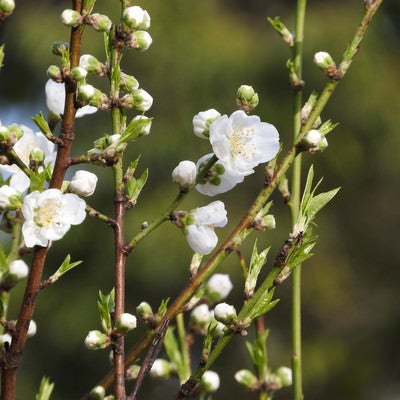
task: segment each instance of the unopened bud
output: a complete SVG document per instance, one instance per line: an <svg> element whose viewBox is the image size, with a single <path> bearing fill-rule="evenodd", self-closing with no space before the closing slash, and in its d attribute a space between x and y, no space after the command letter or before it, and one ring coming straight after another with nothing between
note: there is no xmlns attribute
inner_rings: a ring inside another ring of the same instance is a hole
<svg viewBox="0 0 400 400"><path fill-rule="evenodd" d="M210 109L205 111L200 112L193 117L193 130L195 135L203 139L208 139L209 135L209 128L212 122L218 119L221 115L216 109Z"/></svg>
<svg viewBox="0 0 400 400"><path fill-rule="evenodd" d="M86 17L85 21L90 25L97 31L103 32L107 32L111 29L112 23L112 22L108 16L97 13L94 13Z"/></svg>
<svg viewBox="0 0 400 400"><path fill-rule="evenodd" d="M233 285L230 279L229 275L217 273L212 275L205 285L205 295L211 303L215 303L220 301L226 298L233 288Z"/></svg>
<svg viewBox="0 0 400 400"><path fill-rule="evenodd" d="M278 369L275 373L275 374L280 380L283 388L284 387L292 385L292 372L291 368L290 368L283 366L279 368Z"/></svg>
<svg viewBox="0 0 400 400"><path fill-rule="evenodd" d="M198 330L202 331L207 329L213 317L213 315L209 308L207 304L202 304L197 306L192 310L192 311L190 315L190 322L191 326L197 330Z"/></svg>
<svg viewBox="0 0 400 400"><path fill-rule="evenodd" d="M203 390L208 393L217 391L219 389L220 385L220 380L219 376L216 372L212 371L206 371L201 378L200 384Z"/></svg>
<svg viewBox="0 0 400 400"><path fill-rule="evenodd" d="M184 160L179 163L172 172L172 178L175 183L179 184L180 190L187 192L196 182L197 168L194 162L188 160Z"/></svg>
<svg viewBox="0 0 400 400"><path fill-rule="evenodd" d="M239 88L236 95L236 100L237 104L241 109L247 113L248 113L254 109L258 104L259 103L259 99L258 95L254 90L252 86L247 85L243 85L239 87Z"/></svg>
<svg viewBox="0 0 400 400"><path fill-rule="evenodd" d="M91 196L94 192L97 184L98 178L95 174L88 171L81 170L76 171L71 180L68 187L71 192L76 194L80 196L86 197Z"/></svg>
<svg viewBox="0 0 400 400"><path fill-rule="evenodd" d="M19 259L11 262L9 266L9 274L17 280L23 279L24 278L28 276L29 270L28 266L27 265L23 260Z"/></svg>
<svg viewBox="0 0 400 400"><path fill-rule="evenodd" d="M122 313L118 318L116 322L115 326L118 332L123 334L136 328L137 324L137 320L135 316L131 314L127 313Z"/></svg>
<svg viewBox="0 0 400 400"><path fill-rule="evenodd" d="M139 87L139 83L136 78L133 77L122 72L121 75L120 84L120 88L125 91L128 92L132 92L138 89Z"/></svg>
<svg viewBox="0 0 400 400"><path fill-rule="evenodd" d="M61 68L56 65L50 65L47 70L47 76L54 81L59 83L63 82L63 75L61 69Z"/></svg>
<svg viewBox="0 0 400 400"><path fill-rule="evenodd" d="M102 92L89 84L85 84L78 87L78 99L82 106L88 104L92 106L96 107L100 109L107 109L109 105L109 100L107 96Z"/></svg>
<svg viewBox="0 0 400 400"><path fill-rule="evenodd" d="M89 399L92 400L103 400L105 396L105 391L104 387L99 385L99 386L94 387L91 391L89 395Z"/></svg>
<svg viewBox="0 0 400 400"><path fill-rule="evenodd" d="M125 374L126 381L127 380L132 380L137 378L139 374L140 368L140 366L138 365L133 364L127 368Z"/></svg>
<svg viewBox="0 0 400 400"><path fill-rule="evenodd" d="M71 71L71 75L73 79L77 82L79 82L85 80L87 76L88 72L87 70L82 67L78 66L76 67L74 67Z"/></svg>
<svg viewBox="0 0 400 400"><path fill-rule="evenodd" d="M329 68L336 67L336 65L333 59L329 53L322 51L320 51L314 54L314 62L317 66L323 70L325 70Z"/></svg>
<svg viewBox="0 0 400 400"><path fill-rule="evenodd" d="M69 50L69 44L68 42L60 41L55 41L52 43L51 50L54 55L61 56L67 51Z"/></svg>
<svg viewBox="0 0 400 400"><path fill-rule="evenodd" d="M128 48L133 48L138 50L143 51L147 50L151 45L152 43L152 39L150 35L147 31L137 30L139 31L135 31L129 35L125 43Z"/></svg>
<svg viewBox="0 0 400 400"><path fill-rule="evenodd" d="M28 338L34 336L37 332L37 325L35 321L33 320L31 320L29 324L27 335Z"/></svg>
<svg viewBox="0 0 400 400"><path fill-rule="evenodd" d="M214 310L214 316L217 321L221 322L226 325L229 325L237 321L237 313L234 307L235 306L230 305L226 303L218 303Z"/></svg>
<svg viewBox="0 0 400 400"><path fill-rule="evenodd" d="M1 12L7 15L11 14L15 8L15 4L14 0L0 0L0 12Z"/></svg>
<svg viewBox="0 0 400 400"><path fill-rule="evenodd" d="M149 15L147 11L138 6L132 6L124 9L122 16L122 19L124 23L128 28L136 30L145 30L149 28L151 20Z"/></svg>
<svg viewBox="0 0 400 400"><path fill-rule="evenodd" d="M150 375L154 377L156 377L169 378L174 371L174 368L172 364L166 360L162 359L156 359L153 364L150 371Z"/></svg>
<svg viewBox="0 0 400 400"><path fill-rule="evenodd" d="M256 377L250 370L246 369L242 369L242 370L237 371L234 376L235 380L249 389L253 389L257 387L258 381Z"/></svg>
<svg viewBox="0 0 400 400"><path fill-rule="evenodd" d="M154 314L151 305L148 303L143 301L137 306L136 311L137 314L142 320L146 322L154 318Z"/></svg>
<svg viewBox="0 0 400 400"><path fill-rule="evenodd" d="M127 108L134 108L140 111L146 111L150 109L152 105L153 101L152 97L149 93L142 89L138 89L132 93L126 94L120 99L120 103L122 107Z"/></svg>
<svg viewBox="0 0 400 400"><path fill-rule="evenodd" d="M70 9L66 9L62 12L61 17L61 22L65 25L71 27L75 27L79 26L82 22L82 17L80 13L74 10Z"/></svg>
<svg viewBox="0 0 400 400"><path fill-rule="evenodd" d="M105 334L98 330L93 330L88 333L88 334L85 339L84 343L87 349L92 350L104 349L105 348L109 346L111 342L109 336Z"/></svg>
<svg viewBox="0 0 400 400"><path fill-rule="evenodd" d="M104 75L106 67L95 57L89 54L85 54L80 57L80 59L79 66L83 68L89 73L99 75Z"/></svg>

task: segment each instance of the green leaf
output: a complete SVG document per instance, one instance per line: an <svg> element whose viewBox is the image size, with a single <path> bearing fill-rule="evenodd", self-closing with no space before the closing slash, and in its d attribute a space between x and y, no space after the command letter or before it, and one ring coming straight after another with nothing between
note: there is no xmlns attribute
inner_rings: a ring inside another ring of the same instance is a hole
<svg viewBox="0 0 400 400"><path fill-rule="evenodd" d="M37 113L32 119L44 135L48 138L52 137L53 135L49 126L48 123L43 116L42 112Z"/></svg>
<svg viewBox="0 0 400 400"><path fill-rule="evenodd" d="M245 303L244 307L239 314L239 321L250 321L268 312L278 303L279 299L272 300L274 293L274 288L272 289L266 288L262 285L255 293L253 297Z"/></svg>
<svg viewBox="0 0 400 400"><path fill-rule="evenodd" d="M167 309L170 298L167 298L162 300L159 307L157 311L157 315L162 318L164 316Z"/></svg>
<svg viewBox="0 0 400 400"><path fill-rule="evenodd" d="M115 303L114 304L115 292L113 288L108 295L104 295L100 290L99 293L99 299L97 303L101 322L103 328L106 334L110 334L112 330L112 326L111 315L114 311Z"/></svg>
<svg viewBox="0 0 400 400"><path fill-rule="evenodd" d="M5 254L2 246L0 246L0 279L1 279L3 275L8 273L8 265L7 258Z"/></svg>
<svg viewBox="0 0 400 400"><path fill-rule="evenodd" d="M35 400L49 400L55 384L50 382L49 378L45 377L43 377L40 384L39 391L35 398Z"/></svg>
<svg viewBox="0 0 400 400"><path fill-rule="evenodd" d="M63 275L67 272L69 271L83 262L84 261L77 261L72 263L70 262L71 258L69 254L68 254L64 260L61 265L53 275L51 275L49 279L52 283L56 281Z"/></svg>
<svg viewBox="0 0 400 400"><path fill-rule="evenodd" d="M164 347L166 351L169 360L174 364L176 368L177 374L181 382L184 381L187 376L185 363L184 358L181 352L178 341L174 334L174 327L170 327L167 331L164 341Z"/></svg>
<svg viewBox="0 0 400 400"><path fill-rule="evenodd" d="M148 176L148 169L146 169L142 174L139 179L137 179L133 177L129 180L127 184L128 200L129 204L131 207L135 205L140 194L147 180Z"/></svg>
<svg viewBox="0 0 400 400"><path fill-rule="evenodd" d="M305 212L310 223L313 219L314 219L317 213L335 196L340 189L341 188L336 188L324 193L321 193L316 196L311 198Z"/></svg>
<svg viewBox="0 0 400 400"><path fill-rule="evenodd" d="M267 257L270 247L265 249L260 253L258 253L257 246L257 241L255 241L249 267L247 276L245 282L245 293L247 297L251 297L254 291L257 281L259 275L262 268L267 262Z"/></svg>
<svg viewBox="0 0 400 400"><path fill-rule="evenodd" d="M132 141L136 139L144 133L147 126L151 123L152 119L153 118L133 118L126 128L125 132L122 134L120 139L119 139L121 143L126 142Z"/></svg>
<svg viewBox="0 0 400 400"><path fill-rule="evenodd" d="M246 342L246 347L250 355L254 368L257 372L261 373L268 364L268 361L266 343L269 334L269 330L265 330L265 331L258 335L253 344L249 342Z"/></svg>

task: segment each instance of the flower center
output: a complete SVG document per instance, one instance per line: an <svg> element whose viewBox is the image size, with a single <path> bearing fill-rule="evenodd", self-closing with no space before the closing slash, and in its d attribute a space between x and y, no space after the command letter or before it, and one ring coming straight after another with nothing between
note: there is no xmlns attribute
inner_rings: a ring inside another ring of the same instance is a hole
<svg viewBox="0 0 400 400"><path fill-rule="evenodd" d="M37 226L46 228L50 227L54 224L59 224L58 219L61 207L61 201L53 200L49 199L44 201L40 207L35 208L34 213L34 221Z"/></svg>
<svg viewBox="0 0 400 400"><path fill-rule="evenodd" d="M240 131L232 131L230 138L230 151L232 159L234 159L239 156L244 157L242 158L249 159L253 153L254 154L256 149L254 144L249 143L250 139L254 136L254 128L246 128Z"/></svg>

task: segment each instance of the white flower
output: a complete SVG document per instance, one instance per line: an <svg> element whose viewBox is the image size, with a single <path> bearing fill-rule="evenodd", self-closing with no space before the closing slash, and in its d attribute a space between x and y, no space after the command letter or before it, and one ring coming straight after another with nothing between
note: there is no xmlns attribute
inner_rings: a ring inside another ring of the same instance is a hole
<svg viewBox="0 0 400 400"><path fill-rule="evenodd" d="M220 117L221 115L216 109L210 109L205 111L200 112L193 117L193 130L195 135L206 140L209 136L209 130L210 124Z"/></svg>
<svg viewBox="0 0 400 400"><path fill-rule="evenodd" d="M62 113L63 115L65 104L65 88L64 83L57 83L50 79L46 83L45 88L46 100L46 104L48 109L53 116L59 118ZM98 108L88 105L79 108L76 113L76 118L82 117L85 115L92 114L96 112Z"/></svg>
<svg viewBox="0 0 400 400"><path fill-rule="evenodd" d="M226 303L218 303L214 309L214 316L216 320L223 323L224 324L229 324L236 321L237 317L237 314L235 309L234 306L230 305Z"/></svg>
<svg viewBox="0 0 400 400"><path fill-rule="evenodd" d="M197 191L205 195L212 196L219 194L224 193L234 188L237 184L242 182L245 176L235 175L231 173L226 170L221 162L217 161L210 169L206 175L200 181L195 187ZM196 164L198 170L205 166L209 159L215 154L209 153L198 160Z"/></svg>
<svg viewBox="0 0 400 400"><path fill-rule="evenodd" d="M218 242L218 238L214 231L214 227L224 227L227 223L227 213L224 206L224 203L220 201L215 201L206 206L195 209L189 214L193 219L193 223L185 227L185 232L188 243L192 250L198 253L205 255L209 254L214 249Z"/></svg>
<svg viewBox="0 0 400 400"><path fill-rule="evenodd" d="M38 149L42 151L44 155L44 165L49 165L53 166L56 158L56 149L55 144L51 142L40 132L34 132L26 126L21 126L24 133L22 137L16 142L13 148L19 157L27 167L29 166L30 154ZM26 191L30 185L30 180L26 175L17 165L13 164L13 165L0 165L0 171L12 175L9 186L16 189L20 192Z"/></svg>
<svg viewBox="0 0 400 400"><path fill-rule="evenodd" d="M98 179L95 174L88 171L81 170L76 171L71 180L69 186L69 190L74 193L81 196L86 197L91 195L94 193Z"/></svg>
<svg viewBox="0 0 400 400"><path fill-rule="evenodd" d="M179 163L177 167L176 166L172 173L172 178L175 183L179 184L181 189L189 189L196 181L197 170L196 166L192 161L184 160Z"/></svg>
<svg viewBox="0 0 400 400"><path fill-rule="evenodd" d="M12 200L16 200L21 199L22 201L22 196L20 192L16 189L7 185L4 185L0 187L0 209L4 209L10 207L14 201Z"/></svg>
<svg viewBox="0 0 400 400"><path fill-rule="evenodd" d="M211 302L217 302L222 300L227 297L233 288L233 285L228 274L224 274L216 273L211 276L207 282L205 286L205 292L207 296Z"/></svg>
<svg viewBox="0 0 400 400"><path fill-rule="evenodd" d="M279 133L273 125L265 122L261 122L258 116L249 116L243 111L239 110L232 113L230 117L225 115L219 118L210 125L210 134L209 138L214 152L227 171L234 175L245 176L252 174L254 172L253 168L259 164L270 160L275 157L279 149Z"/></svg>
<svg viewBox="0 0 400 400"><path fill-rule="evenodd" d="M14 276L18 279L22 279L26 277L29 273L29 269L27 265L23 260L19 259L11 262L9 266L9 274Z"/></svg>
<svg viewBox="0 0 400 400"><path fill-rule="evenodd" d="M214 392L218 390L220 385L220 380L219 375L215 372L209 370L205 372L201 378L201 385L203 389L207 392Z"/></svg>
<svg viewBox="0 0 400 400"><path fill-rule="evenodd" d="M23 203L22 210L25 221L22 227L22 231L27 248L37 245L44 246L48 246L50 241L61 239L66 233L70 229L71 225L76 225L82 223L86 216L85 208L87 203L74 194L63 194L59 189L48 189L43 192L35 191L26 196Z"/></svg>

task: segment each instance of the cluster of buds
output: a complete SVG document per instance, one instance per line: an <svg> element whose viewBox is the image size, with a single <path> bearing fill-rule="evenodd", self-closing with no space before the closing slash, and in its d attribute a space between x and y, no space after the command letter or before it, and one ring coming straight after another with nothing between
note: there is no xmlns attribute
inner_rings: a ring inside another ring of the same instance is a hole
<svg viewBox="0 0 400 400"><path fill-rule="evenodd" d="M61 20L63 24L69 27L76 27L80 25L89 25L93 27L96 31L103 32L107 32L112 28L112 23L109 17L105 15L96 13L88 15L83 15L77 11L72 9L65 9L61 15Z"/></svg>
<svg viewBox="0 0 400 400"><path fill-rule="evenodd" d="M292 385L292 370L287 367L283 366L278 368L274 373L268 372L264 378L262 379L257 378L253 373L253 372L247 369L243 369L236 372L234 376L236 381L244 386L249 389L253 391L261 390L268 393L272 393L278 390L288 386Z"/></svg>
<svg viewBox="0 0 400 400"><path fill-rule="evenodd" d="M241 85L238 90L236 96L236 102L240 109L241 109L247 113L249 113L254 110L255 107L257 107L259 100L258 94L255 91L252 86L246 85Z"/></svg>
<svg viewBox="0 0 400 400"><path fill-rule="evenodd" d="M151 19L147 11L138 6L131 6L124 9L122 16L122 24L120 28L120 35L126 47L144 51L150 47L152 43L152 39L150 35L147 31L150 27Z"/></svg>

